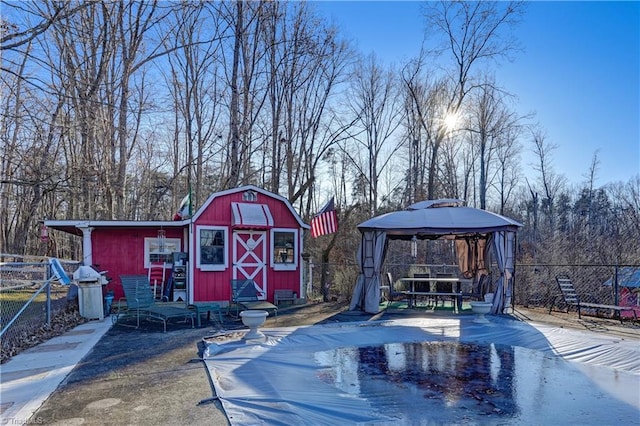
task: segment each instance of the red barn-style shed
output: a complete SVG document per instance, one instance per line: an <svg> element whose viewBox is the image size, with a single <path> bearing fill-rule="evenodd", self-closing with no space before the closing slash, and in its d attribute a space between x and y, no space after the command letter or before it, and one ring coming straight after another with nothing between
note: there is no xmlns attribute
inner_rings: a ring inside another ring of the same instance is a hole
<svg viewBox="0 0 640 426"><path fill-rule="evenodd" d="M289 289L304 297L303 269L302 259L304 231L309 229L287 199L252 185L213 193L191 218L180 221L112 221L46 220L45 225L50 228L67 232L83 237L83 264L95 266L113 279L109 287L114 291L116 298L123 296L119 276L125 274L147 274L152 262L165 262L168 277L173 267L174 252L184 252L180 257L186 259L186 302L215 302L225 306L230 301L231 279L252 278L263 291L263 298L272 302L276 289Z"/></svg>

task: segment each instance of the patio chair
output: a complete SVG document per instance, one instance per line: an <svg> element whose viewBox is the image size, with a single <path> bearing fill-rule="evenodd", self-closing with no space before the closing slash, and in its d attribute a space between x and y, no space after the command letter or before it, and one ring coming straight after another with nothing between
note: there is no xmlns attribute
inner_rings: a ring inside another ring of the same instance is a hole
<svg viewBox="0 0 640 426"><path fill-rule="evenodd" d="M469 299L477 301L484 301L484 294L490 293L491 279L490 275L483 274L478 279L477 283L472 283L471 286L470 291L465 291L464 287L462 293L463 299Z"/></svg>
<svg viewBox="0 0 640 426"><path fill-rule="evenodd" d="M386 308L388 308L392 301L394 301L397 297L402 296L404 299L405 294L396 290L395 291L394 281L391 273L387 272L386 276L389 284L388 286L380 286L386 290L386 294L387 304Z"/></svg>
<svg viewBox="0 0 640 426"><path fill-rule="evenodd" d="M147 275L121 275L120 277L126 301L118 301L115 315L112 319L114 323L125 317L136 317L136 328L140 327L140 319L143 318L162 321L165 333L166 331L168 319L178 318L191 319L192 328L194 328L194 312L186 308L173 305L166 305L162 303L157 303L154 298L154 294Z"/></svg>
<svg viewBox="0 0 640 426"><path fill-rule="evenodd" d="M387 273L389 284L384 286L381 282L380 289L380 302L383 303L386 301L388 306L390 302L390 293L392 285L391 280L391 274Z"/></svg>
<svg viewBox="0 0 640 426"><path fill-rule="evenodd" d="M415 287L415 291L427 293L433 293L436 289L431 281L427 281L425 282L416 282L414 286ZM427 306L429 306L433 303L437 302L437 296L431 295L422 296L427 301ZM415 278L431 278L431 272L424 272L422 273L414 273L413 276Z"/></svg>
<svg viewBox="0 0 640 426"><path fill-rule="evenodd" d="M588 308L598 310L612 310L617 317L622 323L622 317L620 314L621 311L630 311L634 313L634 320L637 320L637 316L633 307L594 303L582 302L579 295L577 293L571 279L566 275L560 275L555 278L561 293L554 298L553 299L549 311L549 315L560 296L563 300L568 312L571 307L576 308L579 320L581 317L581 308Z"/></svg>
<svg viewBox="0 0 640 426"><path fill-rule="evenodd" d="M428 292L432 291L431 287L430 282L417 282L415 286L415 290L418 291L423 291ZM432 274L428 273L414 273L413 276L415 278L430 278Z"/></svg>
<svg viewBox="0 0 640 426"><path fill-rule="evenodd" d="M158 300L162 299L164 292L164 288L166 280L166 264L163 262L155 263L155 262L150 265L148 272L148 278L151 286L153 290L154 297Z"/></svg>
<svg viewBox="0 0 640 426"><path fill-rule="evenodd" d="M448 282L440 281L435 281L435 289L436 293L450 293L456 289L452 287L452 283ZM449 273L436 273L436 278L451 278L454 276ZM442 297L441 301L444 308L445 299L449 298L448 296L446 297ZM436 307L438 302L438 296L436 296ZM455 299L452 299L452 304L455 304Z"/></svg>
<svg viewBox="0 0 640 426"><path fill-rule="evenodd" d="M266 310L271 315L277 316L278 307L275 305L265 300L260 300L259 297L263 295L263 293L252 279L231 279L231 300L229 306L229 314L231 315L232 305L235 309L235 317L238 317L240 310Z"/></svg>

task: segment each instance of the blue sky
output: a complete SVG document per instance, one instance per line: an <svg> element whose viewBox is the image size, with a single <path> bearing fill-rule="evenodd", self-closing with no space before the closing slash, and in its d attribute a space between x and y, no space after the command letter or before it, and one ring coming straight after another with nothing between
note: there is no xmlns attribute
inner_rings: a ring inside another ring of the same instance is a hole
<svg viewBox="0 0 640 426"><path fill-rule="evenodd" d="M515 107L520 114L535 112L537 120L546 132L547 140L557 146L553 158L554 171L565 175L571 184L579 184L585 181L594 154L597 150L600 162L596 185L626 180L640 173L640 2L527 2L527 11L516 33L524 51L515 55L513 63L502 63L496 74L498 83L519 98ZM418 54L423 36L424 23L420 13L421 3L416 1L320 1L315 3L317 10L339 25L345 37L352 40L360 51L366 54L373 52L387 62L398 64ZM528 168L533 160L526 145L522 165Z"/></svg>

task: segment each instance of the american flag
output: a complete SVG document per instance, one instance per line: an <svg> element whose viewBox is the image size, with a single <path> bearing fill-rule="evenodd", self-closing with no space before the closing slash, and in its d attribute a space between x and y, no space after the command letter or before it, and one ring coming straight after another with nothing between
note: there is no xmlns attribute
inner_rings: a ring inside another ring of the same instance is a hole
<svg viewBox="0 0 640 426"><path fill-rule="evenodd" d="M319 236L337 232L338 225L336 212L334 205L334 198L332 197L329 201L311 221L311 234L314 239Z"/></svg>

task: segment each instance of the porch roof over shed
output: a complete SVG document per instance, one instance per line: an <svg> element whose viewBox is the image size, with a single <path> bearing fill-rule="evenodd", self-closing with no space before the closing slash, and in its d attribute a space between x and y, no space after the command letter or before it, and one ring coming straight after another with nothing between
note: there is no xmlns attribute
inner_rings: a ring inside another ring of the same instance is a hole
<svg viewBox="0 0 640 426"><path fill-rule="evenodd" d="M45 220L44 223L47 227L80 236L83 235L82 229L93 228L160 228L181 228L189 224L190 220L176 221L126 221L114 220L110 221L80 220Z"/></svg>

